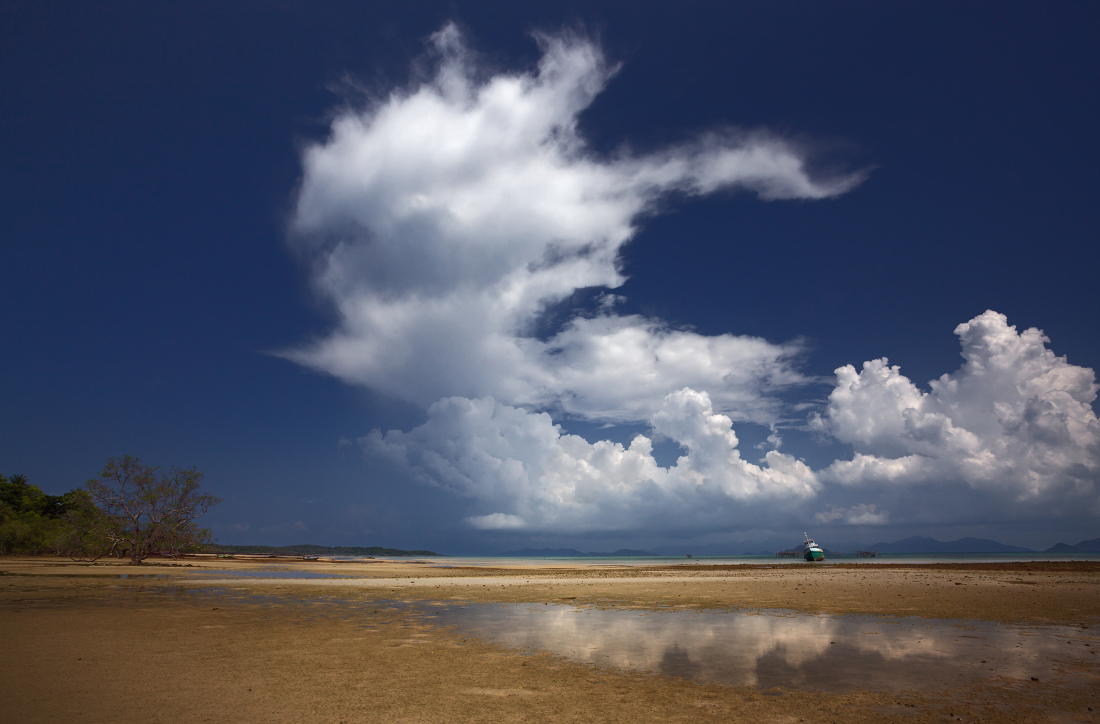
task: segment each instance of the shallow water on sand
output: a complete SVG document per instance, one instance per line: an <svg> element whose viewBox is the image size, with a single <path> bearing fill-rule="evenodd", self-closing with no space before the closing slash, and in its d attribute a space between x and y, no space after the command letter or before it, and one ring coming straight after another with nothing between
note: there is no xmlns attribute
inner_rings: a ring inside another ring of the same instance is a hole
<svg viewBox="0 0 1100 724"><path fill-rule="evenodd" d="M1027 681L1058 679L1068 685L1098 685L1100 627L1026 627L976 621L813 615L782 611L671 611L603 610L556 604L481 604L421 606L421 610L438 624L512 648L544 650L580 662L628 670L657 672L693 680L766 689L777 687L841 691L859 688L886 691L941 689L998 677Z"/></svg>
<svg viewBox="0 0 1100 724"><path fill-rule="evenodd" d="M247 579L343 579L351 577L345 575L305 571L298 571L273 569L271 570L220 570L215 572L205 571L194 574L195 578L201 580L205 578L224 579L232 579L236 578Z"/></svg>

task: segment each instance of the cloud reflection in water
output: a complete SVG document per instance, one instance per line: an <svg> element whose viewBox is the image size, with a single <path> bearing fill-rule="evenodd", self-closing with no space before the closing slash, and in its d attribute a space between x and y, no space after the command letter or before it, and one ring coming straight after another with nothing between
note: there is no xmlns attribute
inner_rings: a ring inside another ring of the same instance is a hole
<svg viewBox="0 0 1100 724"><path fill-rule="evenodd" d="M631 670L657 672L688 679L743 686L836 690L859 688L882 690L936 689L994 677L1051 679L1073 663L1097 666L1093 652L1100 641L1091 631L1068 627L1016 627L987 622L814 615L772 611L756 612L596 610L563 605L509 604L478 604L451 608L440 618L462 631L511 647L542 649L576 661Z"/></svg>

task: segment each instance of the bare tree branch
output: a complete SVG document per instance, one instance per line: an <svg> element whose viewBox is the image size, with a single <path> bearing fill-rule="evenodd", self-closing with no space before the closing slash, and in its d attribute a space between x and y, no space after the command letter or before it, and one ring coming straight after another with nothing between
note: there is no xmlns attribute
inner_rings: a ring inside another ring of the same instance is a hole
<svg viewBox="0 0 1100 724"><path fill-rule="evenodd" d="M174 557L188 548L196 548L209 539L209 531L198 527L196 520L222 499L201 491L200 484L204 475L194 467L161 472L157 466L143 465L137 457L125 456L121 458L110 458L97 478L88 481L86 488L91 500L104 516L96 536L108 551L129 552L132 565L139 565L152 552L163 551Z"/></svg>

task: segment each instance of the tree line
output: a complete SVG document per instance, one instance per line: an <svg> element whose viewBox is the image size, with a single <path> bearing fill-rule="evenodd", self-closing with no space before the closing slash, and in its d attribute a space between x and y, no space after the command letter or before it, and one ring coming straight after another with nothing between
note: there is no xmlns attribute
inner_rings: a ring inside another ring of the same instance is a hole
<svg viewBox="0 0 1100 724"><path fill-rule="evenodd" d="M59 496L48 495L22 475L0 476L0 553L40 554L52 553L90 562L109 555L129 558L132 565L138 565L153 552L174 556L200 550L211 538L210 530L199 526L197 519L222 500L201 490L202 473L195 468L172 468L166 471L128 456L108 459L102 471L83 486Z"/></svg>

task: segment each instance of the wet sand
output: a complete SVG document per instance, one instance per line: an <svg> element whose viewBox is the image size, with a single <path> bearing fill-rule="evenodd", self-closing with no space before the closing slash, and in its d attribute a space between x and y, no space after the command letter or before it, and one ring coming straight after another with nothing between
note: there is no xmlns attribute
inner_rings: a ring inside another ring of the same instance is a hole
<svg viewBox="0 0 1100 724"><path fill-rule="evenodd" d="M1080 664L1063 680L994 679L954 689L904 694L860 690L833 693L712 685L573 662L551 654L516 651L437 625L415 610L388 601L558 602L603 608L664 609L782 608L796 611L971 619L1100 628L1100 563L728 567L698 565L620 568L556 563L493 569L398 561L354 563L260 559L190 559L169 565L82 565L44 558L0 558L0 672L7 720L16 721L673 721L954 721L1100 721L1100 664ZM338 575L343 578L233 578L241 570L279 574ZM1083 678L1098 686L1068 685Z"/></svg>

